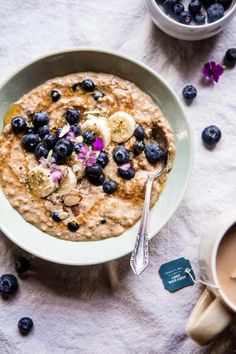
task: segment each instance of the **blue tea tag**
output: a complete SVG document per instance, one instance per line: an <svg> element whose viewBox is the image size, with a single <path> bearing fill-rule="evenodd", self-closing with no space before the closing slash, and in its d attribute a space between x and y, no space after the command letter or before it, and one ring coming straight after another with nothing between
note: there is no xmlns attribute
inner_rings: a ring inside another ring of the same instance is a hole
<svg viewBox="0 0 236 354"><path fill-rule="evenodd" d="M191 266L190 261L183 257L176 260L171 261L160 266L159 273L163 283L165 289L171 292L174 292L185 287L191 286L194 284L193 280L195 277L194 273ZM192 275L193 279L191 278Z"/></svg>

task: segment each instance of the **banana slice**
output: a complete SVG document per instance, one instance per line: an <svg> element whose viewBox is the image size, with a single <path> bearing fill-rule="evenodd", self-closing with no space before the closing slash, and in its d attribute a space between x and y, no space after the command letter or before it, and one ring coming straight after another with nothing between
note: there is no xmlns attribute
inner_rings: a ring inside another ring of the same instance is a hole
<svg viewBox="0 0 236 354"><path fill-rule="evenodd" d="M64 168L65 174L65 175L60 183L57 193L61 196L62 196L69 193L72 189L76 187L77 183L77 179L71 168L66 166L61 166Z"/></svg>
<svg viewBox="0 0 236 354"><path fill-rule="evenodd" d="M107 123L104 119L91 116L81 125L81 130L84 131L89 131L93 132L96 136L102 139L104 144L104 147L107 147L109 145L111 138L110 128L109 127Z"/></svg>
<svg viewBox="0 0 236 354"><path fill-rule="evenodd" d="M109 119L109 124L111 131L111 138L114 142L121 143L122 143L128 140L134 133L136 123L132 116L125 112L121 111L120 111L111 115Z"/></svg>
<svg viewBox="0 0 236 354"><path fill-rule="evenodd" d="M50 170L44 167L40 166L35 166L29 173L28 181L31 191L36 195L43 198L53 193L58 187L58 183L54 183L51 177Z"/></svg>

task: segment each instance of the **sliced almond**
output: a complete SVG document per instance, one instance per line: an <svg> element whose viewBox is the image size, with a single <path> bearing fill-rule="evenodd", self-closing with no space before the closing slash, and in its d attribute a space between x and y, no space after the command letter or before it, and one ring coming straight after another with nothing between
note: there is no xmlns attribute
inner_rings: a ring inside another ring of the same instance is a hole
<svg viewBox="0 0 236 354"><path fill-rule="evenodd" d="M69 213L67 212L60 212L59 214L59 218L62 220L66 219L67 217L68 219Z"/></svg>
<svg viewBox="0 0 236 354"><path fill-rule="evenodd" d="M71 206L77 205L80 201L82 198L80 196L66 195L68 196L64 196L64 203L65 205L70 207Z"/></svg>

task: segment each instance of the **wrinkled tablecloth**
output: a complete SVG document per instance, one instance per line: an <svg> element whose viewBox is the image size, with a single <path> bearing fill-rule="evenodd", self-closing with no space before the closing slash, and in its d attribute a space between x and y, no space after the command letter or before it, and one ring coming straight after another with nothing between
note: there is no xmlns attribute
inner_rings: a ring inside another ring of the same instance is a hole
<svg viewBox="0 0 236 354"><path fill-rule="evenodd" d="M200 238L208 224L209 219L228 208L235 206L236 190L233 186L236 176L235 155L236 117L235 104L236 70L227 70L218 84L205 86L201 83L201 71L204 63L210 59L220 62L228 47L236 46L236 17L224 32L213 38L195 43L180 41L169 37L160 31L151 21L143 0L54 0L8 0L2 0L0 6L0 81L4 80L13 72L34 59L51 51L82 47L93 47L116 50L144 62L163 76L181 97L182 87L192 82L198 89L198 96L191 106L186 106L186 114L194 133L195 153L193 173L183 201L174 216L151 243L150 266L140 277L135 277L129 269L129 257L104 265L74 268L52 264L32 257L33 272L25 279L20 280L20 290L11 301L0 301L1 310L0 321L0 354L7 354L134 354L232 353L236 348L236 326L232 326L208 347L201 348L185 335L184 326L190 313L203 288L200 284L189 287L172 294L164 290L158 271L161 264L183 256L191 261L196 274L198 275L197 250ZM14 260L16 256L26 254L2 235L0 239L0 274L14 272ZM213 152L205 149L201 142L201 129L210 124L217 124L222 130L222 140ZM17 328L18 318L29 315L34 321L34 331L27 337L19 336Z"/></svg>

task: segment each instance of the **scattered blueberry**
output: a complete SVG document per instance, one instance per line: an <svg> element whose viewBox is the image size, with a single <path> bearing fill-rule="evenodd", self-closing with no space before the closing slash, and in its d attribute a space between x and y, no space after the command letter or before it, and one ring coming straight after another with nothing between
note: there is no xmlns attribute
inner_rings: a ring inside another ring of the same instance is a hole
<svg viewBox="0 0 236 354"><path fill-rule="evenodd" d="M30 152L34 152L35 149L38 144L39 144L40 140L38 136L39 135L33 134L32 133L24 136L22 140L22 145L26 151Z"/></svg>
<svg viewBox="0 0 236 354"><path fill-rule="evenodd" d="M192 85L188 85L183 88L182 93L183 97L187 100L192 100L197 96L197 92L196 88Z"/></svg>
<svg viewBox="0 0 236 354"><path fill-rule="evenodd" d="M130 157L129 152L122 146L118 146L118 147L114 149L113 153L113 157L115 161L118 165L122 165L128 162Z"/></svg>
<svg viewBox="0 0 236 354"><path fill-rule="evenodd" d="M46 112L40 111L41 112L37 112L33 113L32 118L34 127L37 128L39 128L40 127L48 124L49 120L48 114Z"/></svg>
<svg viewBox="0 0 236 354"><path fill-rule="evenodd" d="M163 2L163 6L166 12L168 12L172 10L174 9L172 8L176 5L177 1L178 0L166 0Z"/></svg>
<svg viewBox="0 0 236 354"><path fill-rule="evenodd" d="M213 146L217 144L220 140L222 135L220 130L217 126L213 125L212 125L205 128L202 133L202 139L204 143L205 144L209 146Z"/></svg>
<svg viewBox="0 0 236 354"><path fill-rule="evenodd" d="M88 177L97 178L103 173L102 167L100 165L96 164L95 164L91 166L87 166L86 169L86 174Z"/></svg>
<svg viewBox="0 0 236 354"><path fill-rule="evenodd" d="M53 102L56 102L60 99L61 95L59 91L55 89L54 88L51 92L51 97Z"/></svg>
<svg viewBox="0 0 236 354"><path fill-rule="evenodd" d="M13 118L11 122L12 131L16 134L18 134L23 133L27 131L27 125L26 121L23 117L19 116L17 116Z"/></svg>
<svg viewBox="0 0 236 354"><path fill-rule="evenodd" d="M59 213L57 212L51 212L51 216L52 220L58 223L62 221L59 216Z"/></svg>
<svg viewBox="0 0 236 354"><path fill-rule="evenodd" d="M45 135L48 135L50 133L49 126L47 125L45 125L39 128L39 135L42 139Z"/></svg>
<svg viewBox="0 0 236 354"><path fill-rule="evenodd" d="M139 126L135 128L134 133L135 136L137 140L144 140L145 136L145 132L143 128L140 126Z"/></svg>
<svg viewBox="0 0 236 354"><path fill-rule="evenodd" d="M18 283L17 279L14 275L10 274L5 274L0 277L0 293L3 297L7 297L14 294L16 291L18 287Z"/></svg>
<svg viewBox="0 0 236 354"><path fill-rule="evenodd" d="M188 8L191 13L195 15L196 14L201 10L202 4L200 0L191 0L191 2L189 4Z"/></svg>
<svg viewBox="0 0 236 354"><path fill-rule="evenodd" d="M82 133L82 136L85 143L89 145L93 143L95 140L96 139L93 133L89 131L86 131Z"/></svg>
<svg viewBox="0 0 236 354"><path fill-rule="evenodd" d="M87 92L91 92L94 91L96 86L94 82L90 79L87 79L83 80L83 81L79 83L79 85L81 88L83 90Z"/></svg>
<svg viewBox="0 0 236 354"><path fill-rule="evenodd" d="M66 112L66 120L70 125L74 125L74 124L78 123L80 116L80 111L74 108L69 108Z"/></svg>
<svg viewBox="0 0 236 354"><path fill-rule="evenodd" d="M145 148L145 144L144 141L137 141L135 145L133 151L135 156L136 155L140 155Z"/></svg>
<svg viewBox="0 0 236 354"><path fill-rule="evenodd" d="M101 224L106 224L107 222L106 218L104 216L100 221Z"/></svg>
<svg viewBox="0 0 236 354"><path fill-rule="evenodd" d="M104 169L106 167L109 162L109 158L107 153L103 151L101 151L97 158L97 164L101 165Z"/></svg>
<svg viewBox="0 0 236 354"><path fill-rule="evenodd" d="M176 3L173 8L173 12L175 16L179 16L182 11L184 11L184 5L181 3Z"/></svg>
<svg viewBox="0 0 236 354"><path fill-rule="evenodd" d="M79 87L79 83L76 83L71 86L73 92L75 92Z"/></svg>
<svg viewBox="0 0 236 354"><path fill-rule="evenodd" d="M74 232L76 232L79 228L79 224L75 222L69 222L67 225L69 231Z"/></svg>
<svg viewBox="0 0 236 354"><path fill-rule="evenodd" d="M62 138L64 139L59 140L56 144L54 148L54 152L61 157L64 158L71 155L73 151L73 145L68 139Z"/></svg>
<svg viewBox="0 0 236 354"><path fill-rule="evenodd" d="M232 48L228 49L225 55L226 63L232 65L233 67L236 63L236 48Z"/></svg>
<svg viewBox="0 0 236 354"><path fill-rule="evenodd" d="M47 158L49 151L44 145L40 144L38 144L34 152L34 154L37 160L38 160L42 157Z"/></svg>
<svg viewBox="0 0 236 354"><path fill-rule="evenodd" d="M208 20L210 23L214 22L218 20L224 16L224 8L221 4L217 3L213 4L207 9L207 14Z"/></svg>
<svg viewBox="0 0 236 354"><path fill-rule="evenodd" d="M99 177L92 177L88 176L88 179L90 183L96 186L99 186L103 184L105 180L105 176L103 172Z"/></svg>
<svg viewBox="0 0 236 354"><path fill-rule="evenodd" d="M178 21L183 24L189 25L192 19L192 16L190 12L188 11L183 11L179 14L178 19Z"/></svg>
<svg viewBox="0 0 236 354"><path fill-rule="evenodd" d="M71 125L70 130L75 133L76 137L77 136L80 134L81 130L78 124L73 124L75 125Z"/></svg>
<svg viewBox="0 0 236 354"><path fill-rule="evenodd" d="M132 179L135 175L135 172L133 168L129 168L128 170L125 170L121 168L118 168L118 172L119 176L123 178L124 179L128 180Z"/></svg>
<svg viewBox="0 0 236 354"><path fill-rule="evenodd" d="M117 187L117 183L116 182L112 180L107 180L109 181L105 181L103 184L103 191L108 194L111 194L116 191Z"/></svg>
<svg viewBox="0 0 236 354"><path fill-rule="evenodd" d="M18 328L20 332L22 335L26 335L31 331L33 326L33 322L31 318L27 317L23 317L25 318L21 318L18 323Z"/></svg>
<svg viewBox="0 0 236 354"><path fill-rule="evenodd" d="M95 101L98 101L106 95L102 92L98 91L96 92L92 95Z"/></svg>
<svg viewBox="0 0 236 354"><path fill-rule="evenodd" d="M74 145L74 150L77 154L80 153L81 149L85 146L84 145L83 143L78 143Z"/></svg>
<svg viewBox="0 0 236 354"><path fill-rule="evenodd" d="M53 148L55 145L58 139L56 136L57 135L49 134L47 135L45 135L42 141L43 141L43 143L49 150Z"/></svg>
<svg viewBox="0 0 236 354"><path fill-rule="evenodd" d="M148 162L153 163L155 163L159 161L166 156L166 153L162 146L161 146L158 144L152 143L154 144L148 144L145 149L145 154L148 161Z"/></svg>
<svg viewBox="0 0 236 354"><path fill-rule="evenodd" d="M205 24L206 19L206 15L205 13L201 11L202 12L197 13L194 17L194 21L195 23L200 25Z"/></svg>
<svg viewBox="0 0 236 354"><path fill-rule="evenodd" d="M26 272L30 269L30 264L28 260L24 257L20 257L16 259L15 265L15 269L18 274L22 274Z"/></svg>

